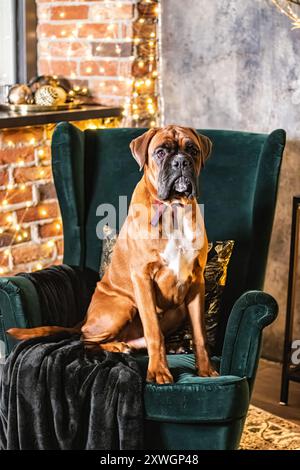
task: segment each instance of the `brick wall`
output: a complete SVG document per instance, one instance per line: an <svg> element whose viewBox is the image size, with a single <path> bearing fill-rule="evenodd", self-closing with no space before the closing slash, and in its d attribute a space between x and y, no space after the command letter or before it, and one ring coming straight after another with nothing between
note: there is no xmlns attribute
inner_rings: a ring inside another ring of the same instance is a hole
<svg viewBox="0 0 300 470"><path fill-rule="evenodd" d="M49 142L50 132L49 126L34 127L0 131L0 202L1 206L0 215L0 274L12 274L22 271L31 271L53 262L60 262L62 254L62 243L61 238L62 230L57 201L51 175Z"/></svg>
<svg viewBox="0 0 300 470"><path fill-rule="evenodd" d="M51 169L50 143L54 125L38 126L15 129L8 129L0 131L0 275L12 275L22 271L29 272L41 269L53 264L61 264L63 255L62 224L53 181ZM82 129L101 127L115 127L119 123L113 118L108 118L72 123Z"/></svg>
<svg viewBox="0 0 300 470"><path fill-rule="evenodd" d="M81 85L87 86L97 100L107 105L122 105L129 100L132 84L131 78L132 54L132 26L135 0L93 0L89 1L65 0L54 1L48 0L36 0L38 8L38 68L40 74L62 75Z"/></svg>

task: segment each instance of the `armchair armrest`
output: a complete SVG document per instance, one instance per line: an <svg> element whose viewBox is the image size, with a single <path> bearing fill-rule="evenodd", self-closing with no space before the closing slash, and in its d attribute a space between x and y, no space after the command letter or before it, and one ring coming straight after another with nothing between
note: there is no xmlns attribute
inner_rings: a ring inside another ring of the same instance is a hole
<svg viewBox="0 0 300 470"><path fill-rule="evenodd" d="M4 342L6 355L10 352L16 342L15 340L6 334L6 330L13 327L17 327L24 328L37 326L41 324L41 317L40 304L38 294L32 282L28 279L17 276L12 277L6 277L0 278L0 340Z"/></svg>
<svg viewBox="0 0 300 470"><path fill-rule="evenodd" d="M243 377L247 377L251 390L257 369L261 346L262 330L276 319L278 311L278 305L274 298L270 295L261 291L248 291L243 294L235 303L228 320L222 354L220 370L220 375L233 375Z"/></svg>

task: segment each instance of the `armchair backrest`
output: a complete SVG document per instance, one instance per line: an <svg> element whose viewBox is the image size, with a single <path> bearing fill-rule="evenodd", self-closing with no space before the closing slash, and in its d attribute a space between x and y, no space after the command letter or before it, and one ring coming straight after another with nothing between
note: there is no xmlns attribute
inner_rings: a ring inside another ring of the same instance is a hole
<svg viewBox="0 0 300 470"><path fill-rule="evenodd" d="M262 289L274 213L279 173L285 141L285 132L281 130L273 131L270 135L231 131L211 130L200 131L213 141L213 152L200 176L200 202L204 203L205 223L209 240L213 241L230 239L235 240L234 252L229 266L227 283L224 295L221 316L223 320L223 330L234 301L247 289ZM64 262L72 265L86 267L96 271L99 269L102 243L96 234L96 227L101 218L96 209L103 203L113 204L118 214L119 196L127 196L128 204L134 188L141 176L137 165L130 152L129 142L146 130L124 128L91 130L81 131L69 123L60 123L53 134L52 149L53 174L63 220L65 248Z"/></svg>

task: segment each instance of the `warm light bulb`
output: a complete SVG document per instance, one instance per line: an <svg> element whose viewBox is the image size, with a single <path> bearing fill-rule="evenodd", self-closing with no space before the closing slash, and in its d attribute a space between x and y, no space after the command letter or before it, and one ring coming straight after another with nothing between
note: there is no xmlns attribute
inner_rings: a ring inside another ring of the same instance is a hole
<svg viewBox="0 0 300 470"><path fill-rule="evenodd" d="M12 223L13 219L12 215L8 215L6 218L6 220L8 223Z"/></svg>
<svg viewBox="0 0 300 470"><path fill-rule="evenodd" d="M145 19L144 18L140 18L139 21L139 23L144 24L145 23Z"/></svg>
<svg viewBox="0 0 300 470"><path fill-rule="evenodd" d="M42 209L41 208L40 213L42 216L46 216L47 215L47 211L44 209Z"/></svg>
<svg viewBox="0 0 300 470"><path fill-rule="evenodd" d="M15 225L15 230L18 231L20 230L20 225L18 224Z"/></svg>
<svg viewBox="0 0 300 470"><path fill-rule="evenodd" d="M36 266L36 270L42 270L43 269L43 265L41 263L37 263Z"/></svg>
<svg viewBox="0 0 300 470"><path fill-rule="evenodd" d="M4 229L0 227L0 234L3 234L4 233Z"/></svg>
<svg viewBox="0 0 300 470"><path fill-rule="evenodd" d="M113 24L109 24L107 28L109 31L113 31L115 29L115 25Z"/></svg>
<svg viewBox="0 0 300 470"><path fill-rule="evenodd" d="M144 65L144 61L139 61L138 64L139 67L142 68L143 68L145 64Z"/></svg>
<svg viewBox="0 0 300 470"><path fill-rule="evenodd" d="M28 237L28 232L24 231L23 233L22 231L22 235L24 239Z"/></svg>
<svg viewBox="0 0 300 470"><path fill-rule="evenodd" d="M64 18L65 16L65 12L62 12L59 14L60 18Z"/></svg>
<svg viewBox="0 0 300 470"><path fill-rule="evenodd" d="M31 206L31 202L29 201L27 201L26 204L26 208L29 208Z"/></svg>
<svg viewBox="0 0 300 470"><path fill-rule="evenodd" d="M6 199L5 199L2 201L2 205L5 206L9 205L8 204L8 200Z"/></svg>
<svg viewBox="0 0 300 470"><path fill-rule="evenodd" d="M9 256L10 252L9 248L8 250L7 248L4 252L4 253L6 257Z"/></svg>
<svg viewBox="0 0 300 470"><path fill-rule="evenodd" d="M87 73L91 73L92 71L92 67L88 66L90 67L86 67L86 71Z"/></svg>
<svg viewBox="0 0 300 470"><path fill-rule="evenodd" d="M57 229L55 230L60 230L61 228L61 224L60 223L56 223L55 228Z"/></svg>
<svg viewBox="0 0 300 470"><path fill-rule="evenodd" d="M65 36L66 35L66 31L64 30L61 31L61 36Z"/></svg>
<svg viewBox="0 0 300 470"><path fill-rule="evenodd" d="M150 37L154 38L155 36L155 32L151 32Z"/></svg>
<svg viewBox="0 0 300 470"><path fill-rule="evenodd" d="M47 242L47 246L51 248L52 247L54 247L55 243L53 240L51 240Z"/></svg>
<svg viewBox="0 0 300 470"><path fill-rule="evenodd" d="M151 86L152 81L149 79L148 78L145 82L145 84L147 87Z"/></svg>
<svg viewBox="0 0 300 470"><path fill-rule="evenodd" d="M12 141L8 141L7 143L8 147L14 147L14 143Z"/></svg>
<svg viewBox="0 0 300 470"><path fill-rule="evenodd" d="M4 268L0 267L0 274L4 274L5 272Z"/></svg>
<svg viewBox="0 0 300 470"><path fill-rule="evenodd" d="M11 183L10 182L7 186L7 190L9 190L13 189L13 184Z"/></svg>
<svg viewBox="0 0 300 470"><path fill-rule="evenodd" d="M39 157L43 157L45 152L44 151L43 149L39 149L38 151L38 155Z"/></svg>
<svg viewBox="0 0 300 470"><path fill-rule="evenodd" d="M138 120L139 119L139 115L137 114L133 114L133 116L132 116L134 120Z"/></svg>
<svg viewBox="0 0 300 470"><path fill-rule="evenodd" d="M22 241L22 236L20 235L17 236L17 241L20 241L18 242Z"/></svg>

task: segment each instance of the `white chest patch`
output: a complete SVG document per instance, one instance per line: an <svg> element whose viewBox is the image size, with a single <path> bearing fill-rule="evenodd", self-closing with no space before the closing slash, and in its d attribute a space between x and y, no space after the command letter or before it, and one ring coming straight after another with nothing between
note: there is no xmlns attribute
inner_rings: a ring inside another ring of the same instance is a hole
<svg viewBox="0 0 300 470"><path fill-rule="evenodd" d="M164 250L160 255L163 261L176 276L179 281L185 282L192 273L195 260L198 256L199 252L203 245L203 240L199 242L199 238L196 245L194 239L194 234L191 230L188 223L187 224L184 220L182 230L174 230L170 235Z"/></svg>

